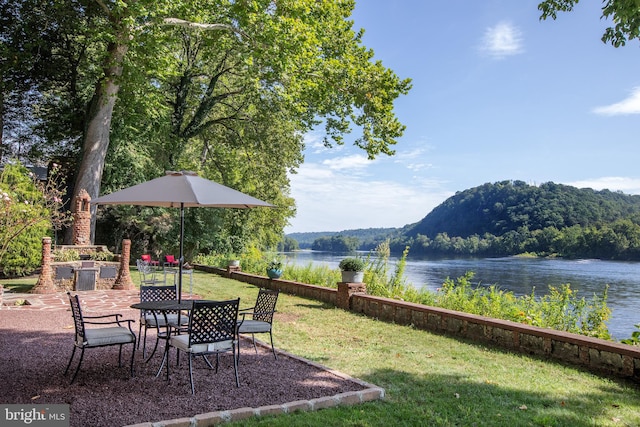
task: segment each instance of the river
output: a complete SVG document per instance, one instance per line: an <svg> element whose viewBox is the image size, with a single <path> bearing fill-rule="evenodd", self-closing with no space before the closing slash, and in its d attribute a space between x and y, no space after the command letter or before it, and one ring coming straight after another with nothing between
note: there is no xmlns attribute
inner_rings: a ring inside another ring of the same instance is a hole
<svg viewBox="0 0 640 427"><path fill-rule="evenodd" d="M601 295L605 285L609 285L608 299L607 303L612 312L608 325L610 333L614 339L618 340L630 337L632 332L637 330L634 325L640 323L640 262L629 262L590 260L571 260L509 257L499 258L461 259L433 259L413 258L409 255L406 262L405 277L407 282L418 288L426 288L434 291L439 288L447 277L457 278L472 270L475 274L473 284L496 285L502 289L510 291L519 296L529 294L534 287L538 296L547 292L549 286L559 286L563 284L570 284L571 288L578 291L578 295L588 300L594 294ZM296 265L323 264L337 269L340 261L346 255L312 251L298 251L284 254L288 262ZM395 263L398 259L391 256L390 263Z"/></svg>

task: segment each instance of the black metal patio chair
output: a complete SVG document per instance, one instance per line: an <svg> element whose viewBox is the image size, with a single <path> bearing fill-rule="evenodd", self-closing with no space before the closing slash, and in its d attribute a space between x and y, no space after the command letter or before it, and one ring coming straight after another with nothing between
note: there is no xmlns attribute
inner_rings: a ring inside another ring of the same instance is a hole
<svg viewBox="0 0 640 427"><path fill-rule="evenodd" d="M73 351L64 373L65 376L68 373L75 355L76 349L81 350L80 358L70 383L74 382L82 364L85 349L119 345L119 351L118 366L122 367L122 347L126 344L132 344L132 352L130 368L131 376L134 377L134 363L136 344L136 337L131 327L131 323L135 320L127 319L121 319L122 314L113 314L97 316L83 316L78 295L72 295L68 291L72 314L74 320L75 332ZM126 323L127 327L122 325Z"/></svg>
<svg viewBox="0 0 640 427"><path fill-rule="evenodd" d="M139 335L138 349L142 340L143 345L143 357L146 357L146 348L147 332L149 328L157 330L156 339L154 348L147 361L151 359L156 352L160 339L167 339L168 335L167 328L174 328L179 329L178 324L179 318L182 329L186 329L189 318L187 314L181 313L177 310L166 310L162 313L148 310L140 310ZM140 302L175 300L177 299L176 285L148 286L140 286ZM144 335L142 335L142 329L144 326Z"/></svg>
<svg viewBox="0 0 640 427"><path fill-rule="evenodd" d="M277 356L274 348L272 330L273 317L276 310L276 306L279 293L279 290L260 289L254 307L239 310L242 320L238 330L239 334L251 334L254 347L257 354L257 349L255 339L255 334L260 333L269 333L272 352L277 361ZM245 318L251 315L251 319Z"/></svg>
<svg viewBox="0 0 640 427"><path fill-rule="evenodd" d="M238 319L239 299L224 301L194 301L189 318L189 328L187 334L174 335L170 337L166 349L164 359L166 363L166 379L169 380L169 349L174 346L178 352L182 351L189 354L189 372L192 395L195 391L193 377L193 356L202 356L210 369L214 369L206 356L216 354L215 372L218 370L220 353L232 353L236 384L239 388L238 363Z"/></svg>

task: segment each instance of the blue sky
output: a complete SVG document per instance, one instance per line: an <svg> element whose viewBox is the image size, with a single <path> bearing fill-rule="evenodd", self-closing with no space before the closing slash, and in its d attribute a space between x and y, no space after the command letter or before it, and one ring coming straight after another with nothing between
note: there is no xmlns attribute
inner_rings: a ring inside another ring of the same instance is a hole
<svg viewBox="0 0 640 427"><path fill-rule="evenodd" d="M306 134L305 161L296 175L291 175L291 195L296 199L297 213L284 232L342 231L350 228L399 227L422 220L432 209L457 192L489 182L520 180L533 184L548 182L640 194L639 136L640 116L640 44L637 40L617 49L599 40L609 23L601 18L601 2L580 2L573 12L560 14L557 20L539 21L538 1L522 0L401 0L393 2L378 0L358 0L353 16L356 28L365 28L364 44L375 52L375 57L402 78L412 78L413 89L395 102L395 112L407 129L395 147L396 156L380 156L372 162L348 140L344 147L322 148L320 134Z"/></svg>

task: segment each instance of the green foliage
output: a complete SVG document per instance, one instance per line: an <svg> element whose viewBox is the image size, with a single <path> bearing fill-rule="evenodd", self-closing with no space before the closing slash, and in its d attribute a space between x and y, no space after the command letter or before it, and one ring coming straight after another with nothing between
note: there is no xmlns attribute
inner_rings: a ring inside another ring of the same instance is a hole
<svg viewBox="0 0 640 427"><path fill-rule="evenodd" d="M285 236L283 240L278 243L278 252L290 252L295 251L300 249L300 247L297 241L291 237Z"/></svg>
<svg viewBox="0 0 640 427"><path fill-rule="evenodd" d="M274 259L268 263L267 268L267 269L272 270L281 270L283 265L282 261L278 259Z"/></svg>
<svg viewBox="0 0 640 427"><path fill-rule="evenodd" d="M341 235L334 236L321 237L315 240L312 245L311 248L318 251L341 252L347 253L356 251L359 245L357 237L352 237Z"/></svg>
<svg viewBox="0 0 640 427"><path fill-rule="evenodd" d="M401 252L405 246L411 246L414 253L426 255L449 256L469 255L476 256L503 256L527 253L539 256L560 256L572 258L592 258L630 260L640 260L640 196L632 196L606 190L596 191L549 183L542 184L538 187L528 185L521 181L504 181L493 184L486 184L456 194L437 207L421 221L405 229L403 234L392 237L391 246L392 252Z"/></svg>
<svg viewBox="0 0 640 427"><path fill-rule="evenodd" d="M51 236L53 225L57 227L67 222L67 216L62 210L63 204L60 192L57 188L56 177L54 168L47 182L42 183L26 168L19 163L5 164L0 177L0 267L4 276L17 276L31 274L41 263L42 237Z"/></svg>
<svg viewBox="0 0 640 427"><path fill-rule="evenodd" d="M601 40L605 43L611 43L612 46L617 47L624 46L628 40L640 39L640 14L637 3L633 1L623 0L610 0L603 3L601 20L607 22L614 22L615 26L606 28ZM551 18L555 20L557 17L557 12L567 12L572 10L579 0L545 0L538 5L538 8L541 12L541 19Z"/></svg>
<svg viewBox="0 0 640 427"><path fill-rule="evenodd" d="M112 261L115 259L115 255L112 252L108 251L97 251L89 254L89 256L91 260L100 261Z"/></svg>
<svg viewBox="0 0 640 427"><path fill-rule="evenodd" d="M634 331L631 336L630 338L624 339L621 340L621 343L637 346L639 346L640 344L640 324L635 324L637 325L633 325L639 330Z"/></svg>
<svg viewBox="0 0 640 427"><path fill-rule="evenodd" d="M6 46L4 57L12 59L0 65L6 89L21 99L33 93L45 101L45 106L36 110L16 108L11 128L27 127L25 117L34 115L43 144L29 143L41 157L53 153L81 159L75 189L85 188L92 197L159 176L165 170L192 170L207 178L273 203L279 209L259 209L244 213L207 210L193 215L185 236L185 252L189 257L201 252L226 251L222 244L231 236L237 236L242 246L254 244L273 249L282 239L282 230L295 212L295 203L289 194L289 175L303 162L304 133L325 125L325 145L344 144L344 135L355 132L354 143L372 159L381 154L390 155L404 128L393 112L393 101L410 90L411 83L384 67L362 43L362 32L349 20L355 2L327 2L258 0L250 2L221 2L217 0L194 2L160 0L152 2L109 2L105 3L45 2L5 2L1 4L3 18L0 35ZM107 214L98 221L105 230L95 233L113 248L125 237L140 243L140 252L164 252L176 245L176 221L148 226L154 213L136 219L137 211L124 209L112 216L123 218L123 227ZM114 242L107 231L116 230ZM164 219L175 214L160 213Z"/></svg>
<svg viewBox="0 0 640 427"><path fill-rule="evenodd" d="M324 239L336 236L342 236L356 238L358 242L357 250L372 250L379 244L385 241L391 235L399 230L396 228L370 228L366 229L361 229L345 230L338 232L313 232L291 233L286 236L296 241L301 249L311 249L315 241L322 238Z"/></svg>
<svg viewBox="0 0 640 427"><path fill-rule="evenodd" d="M447 278L438 293L434 305L444 308L501 319L510 320L535 326L543 327L605 339L611 339L606 325L611 313L606 304L608 287L604 289L602 297L595 295L588 301L583 297L578 297L577 293L567 284L557 287L549 286L549 292L541 297L536 297L534 291L529 295L522 297L515 297L512 292L501 290L494 285L487 287L478 286L474 288L471 283L474 274L470 272L456 280Z"/></svg>
<svg viewBox="0 0 640 427"><path fill-rule="evenodd" d="M349 257L341 260L339 264L339 268L343 271L353 271L357 272L364 271L366 264L362 259L353 257Z"/></svg>
<svg viewBox="0 0 640 427"><path fill-rule="evenodd" d="M76 261L80 260L80 254L78 250L72 249L66 249L64 250L53 250L52 255L54 261L59 262L63 262Z"/></svg>

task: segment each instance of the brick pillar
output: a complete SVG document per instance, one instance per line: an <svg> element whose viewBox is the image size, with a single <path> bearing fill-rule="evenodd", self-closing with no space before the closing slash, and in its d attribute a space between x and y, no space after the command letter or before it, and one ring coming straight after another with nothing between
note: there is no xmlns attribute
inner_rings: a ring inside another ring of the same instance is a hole
<svg viewBox="0 0 640 427"><path fill-rule="evenodd" d="M90 238L91 230L90 196L85 189L81 189L77 196L75 210L73 214L73 220L74 218L72 234L73 245L87 246L91 244Z"/></svg>
<svg viewBox="0 0 640 427"><path fill-rule="evenodd" d="M112 288L112 289L117 290L134 290L135 286L131 278L129 269L129 265L131 245L131 240L125 238L122 243L122 250L120 260L120 266L118 276Z"/></svg>
<svg viewBox="0 0 640 427"><path fill-rule="evenodd" d="M229 265L227 268L227 277L230 278L231 278L232 274L237 272L241 272L241 266L233 266Z"/></svg>
<svg viewBox="0 0 640 427"><path fill-rule="evenodd" d="M341 308L346 310L350 310L351 306L351 296L356 293L366 293L366 284L362 283L338 282L338 288L337 299L336 304L338 308Z"/></svg>
<svg viewBox="0 0 640 427"><path fill-rule="evenodd" d="M42 240L42 250L41 271L37 283L31 291L31 293L42 294L55 293L57 290L53 282L52 278L51 255L51 237L44 237Z"/></svg>

